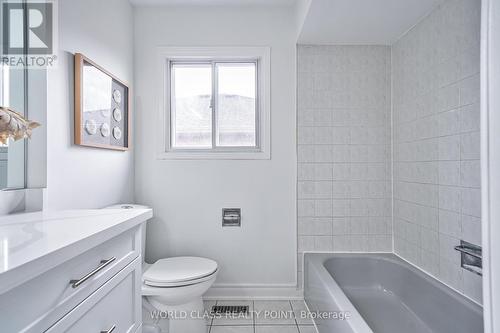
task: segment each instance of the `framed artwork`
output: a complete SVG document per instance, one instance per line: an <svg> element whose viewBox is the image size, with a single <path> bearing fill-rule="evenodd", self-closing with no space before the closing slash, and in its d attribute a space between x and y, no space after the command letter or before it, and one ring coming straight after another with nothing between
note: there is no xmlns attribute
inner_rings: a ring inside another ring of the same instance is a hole
<svg viewBox="0 0 500 333"><path fill-rule="evenodd" d="M124 151L130 149L130 94L128 85L80 53L76 53L75 58L75 134L74 140L76 145Z"/></svg>

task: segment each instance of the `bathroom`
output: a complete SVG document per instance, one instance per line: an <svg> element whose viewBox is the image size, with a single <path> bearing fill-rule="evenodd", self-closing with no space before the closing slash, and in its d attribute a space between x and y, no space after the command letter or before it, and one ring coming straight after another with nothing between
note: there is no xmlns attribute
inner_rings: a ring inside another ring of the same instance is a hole
<svg viewBox="0 0 500 333"><path fill-rule="evenodd" d="M500 229L494 222L500 215L494 202L500 199L500 142L497 138L500 79L500 2L489 0L1 0L0 129L0 332L289 333L500 332Z"/></svg>

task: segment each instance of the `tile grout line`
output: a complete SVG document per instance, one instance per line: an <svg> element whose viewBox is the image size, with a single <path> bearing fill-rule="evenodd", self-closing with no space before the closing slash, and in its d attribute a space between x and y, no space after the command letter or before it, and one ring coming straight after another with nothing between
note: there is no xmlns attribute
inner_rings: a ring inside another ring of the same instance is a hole
<svg viewBox="0 0 500 333"><path fill-rule="evenodd" d="M300 330L297 319L296 318L295 312L292 304L291 300L288 301L291 309L294 316L295 325L297 329L297 333L300 333Z"/></svg>
<svg viewBox="0 0 500 333"><path fill-rule="evenodd" d="M210 326L209 333L211 333L213 325L214 320L214 316L213 315L210 322ZM218 300L215 300L215 305L214 303L215 307L218 303Z"/></svg>
<svg viewBox="0 0 500 333"><path fill-rule="evenodd" d="M255 309L255 302L256 301L252 300L252 309L253 313L251 313L252 317L253 327L253 332L256 333L256 326Z"/></svg>

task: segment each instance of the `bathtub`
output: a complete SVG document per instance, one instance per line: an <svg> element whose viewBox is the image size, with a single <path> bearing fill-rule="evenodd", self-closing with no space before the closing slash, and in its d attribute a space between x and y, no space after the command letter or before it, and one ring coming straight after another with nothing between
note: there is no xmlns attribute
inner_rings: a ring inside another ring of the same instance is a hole
<svg viewBox="0 0 500 333"><path fill-rule="evenodd" d="M425 333L429 332L444 333L483 333L482 307L462 296L453 290L392 254L305 254L304 265L304 296L320 333Z"/></svg>

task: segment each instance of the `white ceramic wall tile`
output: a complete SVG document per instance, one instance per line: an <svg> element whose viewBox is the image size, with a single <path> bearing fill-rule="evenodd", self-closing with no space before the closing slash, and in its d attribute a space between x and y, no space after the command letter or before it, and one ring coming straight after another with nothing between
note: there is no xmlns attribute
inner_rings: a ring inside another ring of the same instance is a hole
<svg viewBox="0 0 500 333"><path fill-rule="evenodd" d="M446 210L456 212L461 212L461 188L457 187L447 186L439 186L439 207Z"/></svg>
<svg viewBox="0 0 500 333"><path fill-rule="evenodd" d="M469 215L477 217L481 217L481 194L479 188L462 188L461 190L462 210L462 214Z"/></svg>
<svg viewBox="0 0 500 333"><path fill-rule="evenodd" d="M449 136L439 137L439 160L460 160L460 147L461 149L460 140L460 135L453 135Z"/></svg>
<svg viewBox="0 0 500 333"><path fill-rule="evenodd" d="M461 239L474 244L481 244L482 239L481 232L481 218L466 215L462 215L462 232Z"/></svg>
<svg viewBox="0 0 500 333"><path fill-rule="evenodd" d="M465 133L461 135L461 160L476 160L480 159L480 135L478 131L474 132Z"/></svg>
<svg viewBox="0 0 500 333"><path fill-rule="evenodd" d="M298 106L298 215L299 253L306 251L392 251L391 189L391 138L390 89L391 79L390 66L391 62L390 47L370 46L299 46L298 55L299 81ZM436 167L436 179L439 174Z"/></svg>
<svg viewBox="0 0 500 333"><path fill-rule="evenodd" d="M460 128L463 133L471 131L480 131L480 108L479 103L468 105L460 108Z"/></svg>
<svg viewBox="0 0 500 333"><path fill-rule="evenodd" d="M439 185L459 186L461 182L461 166L460 161L439 161Z"/></svg>
<svg viewBox="0 0 500 333"><path fill-rule="evenodd" d="M461 179L460 184L464 187L470 187L479 188L481 179L480 178L480 160L472 160L468 161L461 161Z"/></svg>
<svg viewBox="0 0 500 333"><path fill-rule="evenodd" d="M392 48L393 101L394 179L394 236L395 252L475 300L481 303L481 279L460 268L460 255L452 248L463 239L479 245L481 241L479 137L480 124L479 107L479 63L480 0L447 0L399 40ZM424 166L424 162L437 162L437 180L434 174L434 164ZM437 187L438 199L432 198ZM432 187L425 189L422 183Z"/></svg>
<svg viewBox="0 0 500 333"><path fill-rule="evenodd" d="M461 217L460 213L452 212L454 211L441 210L440 208L439 213L439 232L456 238L460 238L462 230L461 225Z"/></svg>
<svg viewBox="0 0 500 333"><path fill-rule="evenodd" d="M481 239L480 213L479 114L479 44L480 0L448 0L399 40L392 48L368 46L298 46L299 87L298 98L298 177L299 253L306 251L390 251L394 240L394 251L480 303L481 280L471 276L459 267L459 254L453 248L462 239L478 244ZM392 225L391 198L394 206L394 225ZM393 128L391 128L391 100ZM391 131L393 145L391 158Z"/></svg>
<svg viewBox="0 0 500 333"><path fill-rule="evenodd" d="M463 271L463 287L464 293L477 302L482 304L482 280L481 276L477 275L474 273L467 271Z"/></svg>

